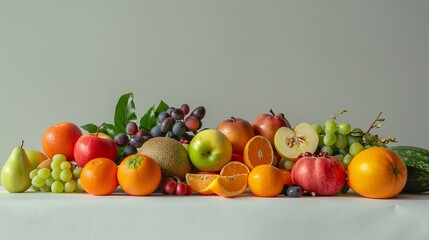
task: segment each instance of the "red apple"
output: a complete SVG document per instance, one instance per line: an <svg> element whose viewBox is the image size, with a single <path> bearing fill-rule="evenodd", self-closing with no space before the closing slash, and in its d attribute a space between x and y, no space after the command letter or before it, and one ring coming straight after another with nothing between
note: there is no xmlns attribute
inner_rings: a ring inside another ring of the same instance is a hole
<svg viewBox="0 0 429 240"><path fill-rule="evenodd" d="M328 196L337 194L345 184L346 180L346 172L342 163L337 159L333 157L317 157L309 156L307 157L303 157L297 160L291 171L292 182L301 186L305 190L309 192L313 192L317 195Z"/></svg>
<svg viewBox="0 0 429 240"><path fill-rule="evenodd" d="M221 132L228 138L232 145L233 153L236 153L242 155L246 144L255 134L252 125L247 121L243 119L239 118L231 117L232 118L221 121L217 127L217 130Z"/></svg>
<svg viewBox="0 0 429 240"><path fill-rule="evenodd" d="M112 139L102 134L83 134L77 141L74 148L74 155L76 163L79 167L83 167L86 163L95 158L103 157L115 161L117 156L118 152L116 145Z"/></svg>
<svg viewBox="0 0 429 240"><path fill-rule="evenodd" d="M261 135L267 138L270 142L273 147L274 145L274 136L277 130L281 127L286 127L291 128L291 126L287 119L285 117L283 113L278 114L276 115L271 108L270 111L269 109L270 114L261 114L253 121L252 125L254 129L255 133L255 135Z"/></svg>
<svg viewBox="0 0 429 240"><path fill-rule="evenodd" d="M232 153L231 161L240 161L238 162L244 163L243 155L241 154L236 153Z"/></svg>

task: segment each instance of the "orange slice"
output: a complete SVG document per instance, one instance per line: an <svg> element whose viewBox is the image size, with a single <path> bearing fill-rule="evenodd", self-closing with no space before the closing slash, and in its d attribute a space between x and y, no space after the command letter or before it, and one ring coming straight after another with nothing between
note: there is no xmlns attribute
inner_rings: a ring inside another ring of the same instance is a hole
<svg viewBox="0 0 429 240"><path fill-rule="evenodd" d="M247 184L248 174L244 173L245 174L238 174L230 176L220 176L214 181L210 184L209 189L213 192L220 196L227 197L236 197L240 195L246 190L247 186Z"/></svg>
<svg viewBox="0 0 429 240"><path fill-rule="evenodd" d="M265 164L270 166L273 162L274 154L273 149L268 139L262 136L258 135L250 139L247 143L244 150L243 154L244 162L249 169L251 170L257 166Z"/></svg>
<svg viewBox="0 0 429 240"><path fill-rule="evenodd" d="M212 195L215 193L208 187L220 176L216 174L197 174L187 173L186 176L186 182L190 185L191 189L199 194L206 195Z"/></svg>
<svg viewBox="0 0 429 240"><path fill-rule="evenodd" d="M223 166L220 172L220 176L230 176L238 174L249 174L250 172L249 168L244 164L240 162L236 161L232 161Z"/></svg>

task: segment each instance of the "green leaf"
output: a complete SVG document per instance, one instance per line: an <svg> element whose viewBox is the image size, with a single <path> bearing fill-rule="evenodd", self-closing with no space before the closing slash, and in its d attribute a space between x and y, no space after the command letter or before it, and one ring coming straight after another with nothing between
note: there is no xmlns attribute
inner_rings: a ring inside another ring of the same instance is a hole
<svg viewBox="0 0 429 240"><path fill-rule="evenodd" d="M161 112L166 111L169 107L166 103L161 100L158 106L155 111L156 115L157 115Z"/></svg>
<svg viewBox="0 0 429 240"><path fill-rule="evenodd" d="M79 127L85 130L90 133L95 133L97 130L98 126L94 124L88 123L90 124L87 124Z"/></svg>
<svg viewBox="0 0 429 240"><path fill-rule="evenodd" d="M135 113L135 105L133 99L133 95L132 93L128 93L121 96L116 106L114 120L114 126L116 130L117 134L118 133L126 132L126 126L130 121L134 121L138 118L137 117Z"/></svg>
<svg viewBox="0 0 429 240"><path fill-rule="evenodd" d="M112 124L105 124L107 123L103 124L99 130L99 132L100 132L104 133L108 135L109 135L113 140L116 134L117 136L117 132L115 126Z"/></svg>
<svg viewBox="0 0 429 240"><path fill-rule="evenodd" d="M140 128L142 128L146 130L148 133L151 129L151 128L157 124L157 119L155 111L155 107L153 104L149 109L142 117L140 120Z"/></svg>

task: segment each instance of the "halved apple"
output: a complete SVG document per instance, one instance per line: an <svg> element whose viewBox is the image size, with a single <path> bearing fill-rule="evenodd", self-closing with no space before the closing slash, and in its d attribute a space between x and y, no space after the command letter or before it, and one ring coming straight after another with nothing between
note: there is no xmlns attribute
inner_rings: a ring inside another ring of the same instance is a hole
<svg viewBox="0 0 429 240"><path fill-rule="evenodd" d="M313 153L317 150L319 138L317 133L311 125L305 122L299 124L293 129L286 127L282 127L277 130L274 139L274 144L277 151L282 157L293 160L297 159L301 153L309 152Z"/></svg>

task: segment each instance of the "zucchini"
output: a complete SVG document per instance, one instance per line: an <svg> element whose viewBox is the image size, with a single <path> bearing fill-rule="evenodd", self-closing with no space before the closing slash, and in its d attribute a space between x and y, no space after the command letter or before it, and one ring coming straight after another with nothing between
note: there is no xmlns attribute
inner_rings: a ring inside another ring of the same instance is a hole
<svg viewBox="0 0 429 240"><path fill-rule="evenodd" d="M390 148L398 154L407 166L407 181L405 186L402 192L407 193L417 193L429 191L429 150L417 147L409 146L395 146Z"/></svg>

